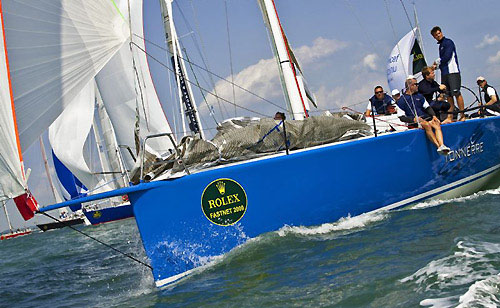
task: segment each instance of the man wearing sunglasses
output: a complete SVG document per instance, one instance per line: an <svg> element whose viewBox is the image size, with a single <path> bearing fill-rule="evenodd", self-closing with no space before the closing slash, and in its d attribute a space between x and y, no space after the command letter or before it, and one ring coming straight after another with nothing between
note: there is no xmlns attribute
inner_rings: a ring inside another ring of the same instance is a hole
<svg viewBox="0 0 500 308"><path fill-rule="evenodd" d="M384 91L381 85L375 87L374 91L374 95L370 98L365 112L365 116L370 116L373 108L376 115L386 115L396 113L393 105L393 99L388 95Z"/></svg>
<svg viewBox="0 0 500 308"><path fill-rule="evenodd" d="M480 75L477 79L477 83L481 90L484 94L484 99L486 107L486 115L493 116L500 115L500 100L497 92L492 86L488 85L488 84L485 78L481 76Z"/></svg>
<svg viewBox="0 0 500 308"><path fill-rule="evenodd" d="M440 121L437 118L433 109L422 94L418 93L418 87L417 80L412 76L405 81L406 91L397 102L398 107L406 114L400 117L401 121L410 123L409 127L418 127L418 123L425 130L427 137L437 148L437 152L442 155L447 155L451 149L444 144Z"/></svg>

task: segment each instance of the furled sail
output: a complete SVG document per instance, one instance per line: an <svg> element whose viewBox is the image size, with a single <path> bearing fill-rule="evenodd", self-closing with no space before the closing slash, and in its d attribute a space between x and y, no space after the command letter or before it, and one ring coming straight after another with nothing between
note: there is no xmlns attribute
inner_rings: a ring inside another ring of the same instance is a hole
<svg viewBox="0 0 500 308"><path fill-rule="evenodd" d="M387 77L389 86L391 90L397 89L401 91L404 87L405 81L408 75L413 75L418 78L420 78L422 69L426 64L424 57L417 39L416 38L417 28L414 28L399 41L393 49L389 57L387 65Z"/></svg>
<svg viewBox="0 0 500 308"><path fill-rule="evenodd" d="M114 128L119 146L129 147L136 156L138 152L135 141L134 129L137 119L139 123L140 138L144 138L147 134L170 133L171 130L163 111L152 81L145 53L145 45L143 37L143 0L132 0L130 3L131 17L130 21L132 36L128 38L128 44L132 39L133 45L125 44L101 71L96 75L96 81L103 101ZM174 148L168 138L159 138L148 141L148 145L159 154ZM134 159L127 152L123 152L124 163L128 170L134 166ZM122 0L117 3L123 12L127 12L128 1ZM135 119L138 113L139 118Z"/></svg>
<svg viewBox="0 0 500 308"><path fill-rule="evenodd" d="M113 1L91 0L79 1L63 0L45 1L13 0L3 0L2 4L9 63L21 147L24 151L41 135L71 101L107 62L123 44L128 34L128 26L121 14L113 4Z"/></svg>

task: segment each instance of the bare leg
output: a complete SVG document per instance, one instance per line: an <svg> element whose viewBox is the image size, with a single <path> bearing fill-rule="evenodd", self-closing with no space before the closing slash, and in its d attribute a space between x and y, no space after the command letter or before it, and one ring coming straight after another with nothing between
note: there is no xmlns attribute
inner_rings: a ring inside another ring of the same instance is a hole
<svg viewBox="0 0 500 308"><path fill-rule="evenodd" d="M453 119L453 113L450 113L454 111L454 101L452 96L449 96L447 99L448 103L450 104L450 108L449 108L448 112L450 112L447 117L442 123L444 124L451 123ZM463 104L463 99L462 102Z"/></svg>
<svg viewBox="0 0 500 308"><path fill-rule="evenodd" d="M430 124L426 121L421 121L422 128L425 130L427 137L432 143L438 147L440 146L438 142Z"/></svg>
<svg viewBox="0 0 500 308"><path fill-rule="evenodd" d="M444 144L443 140L443 136L441 128L439 123L436 122L438 121L432 120L430 123L431 127L434 129L436 141L437 141L437 147L438 147Z"/></svg>
<svg viewBox="0 0 500 308"><path fill-rule="evenodd" d="M461 94L457 96L456 97L458 108L461 111L465 110L464 109L464 101L462 96ZM460 114L459 121L465 121L465 115L462 111Z"/></svg>

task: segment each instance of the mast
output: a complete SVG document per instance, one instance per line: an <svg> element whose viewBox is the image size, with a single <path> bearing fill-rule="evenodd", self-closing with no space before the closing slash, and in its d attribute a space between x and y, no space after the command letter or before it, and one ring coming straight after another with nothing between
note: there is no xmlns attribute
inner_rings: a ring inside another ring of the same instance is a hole
<svg viewBox="0 0 500 308"><path fill-rule="evenodd" d="M112 178L118 188L122 188L126 186L126 182L129 183L128 175L124 167L124 163L121 157L120 152L113 127L105 108L98 88L96 84L95 88L96 94L96 102L97 114L94 118L94 133L98 147L98 151L101 163L102 170L115 172L119 169L120 174L126 176L126 178L118 177L113 172L110 177L108 173L104 175L108 183ZM102 136L99 134L98 127L101 129ZM103 149L105 144L106 152ZM100 125L96 125L98 121Z"/></svg>
<svg viewBox="0 0 500 308"><path fill-rule="evenodd" d="M291 56L291 51L289 47L276 10L275 5L273 0L258 0L264 17L265 22L269 31L275 55L279 65L280 75L284 92L285 98L292 113L294 119L301 120L308 116L308 103L306 102L297 77L297 68Z"/></svg>
<svg viewBox="0 0 500 308"><path fill-rule="evenodd" d="M7 211L6 204L5 200L2 200L2 204L6 218L9 228L9 229L12 234L13 230L10 220L9 216Z"/></svg>
<svg viewBox="0 0 500 308"><path fill-rule="evenodd" d="M50 173L49 166L43 141L41 136L39 137L39 141L41 152L42 157L44 164L46 173L48 180L54 199L56 203L59 203L63 201L58 194L56 189L53 183L53 181Z"/></svg>
<svg viewBox="0 0 500 308"><path fill-rule="evenodd" d="M202 127L191 86L188 77L178 38L173 20L172 7L172 0L160 0L160 2L163 19L165 34L171 60L175 74L181 110L184 110L184 114L182 117L183 129L185 132L185 121L184 116L187 118L190 131L195 134L198 132L203 140L205 136Z"/></svg>

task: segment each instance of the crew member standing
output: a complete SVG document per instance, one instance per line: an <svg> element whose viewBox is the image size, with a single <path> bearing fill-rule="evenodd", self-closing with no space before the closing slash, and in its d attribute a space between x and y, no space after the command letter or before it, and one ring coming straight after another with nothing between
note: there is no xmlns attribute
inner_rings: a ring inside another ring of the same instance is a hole
<svg viewBox="0 0 500 308"><path fill-rule="evenodd" d="M455 44L451 39L444 37L440 27L436 26L431 30L431 34L439 45L439 57L433 64L434 69L438 67L441 71L441 81L449 91L448 101L450 104L450 112L454 112L454 101L453 97L455 97L457 102L458 107L461 112L460 113L459 121L465 121L465 114L463 113L464 107L464 101L460 91L461 85L461 78ZM453 114L449 113L448 118L442 123L450 123L453 119Z"/></svg>

